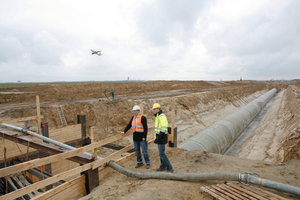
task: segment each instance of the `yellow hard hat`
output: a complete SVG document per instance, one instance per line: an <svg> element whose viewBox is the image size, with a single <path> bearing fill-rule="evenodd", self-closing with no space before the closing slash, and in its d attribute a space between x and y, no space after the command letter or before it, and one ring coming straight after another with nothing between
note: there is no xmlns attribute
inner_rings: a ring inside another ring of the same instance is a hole
<svg viewBox="0 0 300 200"><path fill-rule="evenodd" d="M154 104L152 109L161 108L160 104L156 103Z"/></svg>

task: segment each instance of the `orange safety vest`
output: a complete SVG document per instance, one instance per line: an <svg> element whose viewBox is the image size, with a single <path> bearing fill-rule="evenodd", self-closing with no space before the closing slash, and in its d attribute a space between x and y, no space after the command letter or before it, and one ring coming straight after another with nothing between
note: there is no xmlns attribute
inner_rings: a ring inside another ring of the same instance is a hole
<svg viewBox="0 0 300 200"><path fill-rule="evenodd" d="M144 132L144 128L142 122L141 124L142 115L140 115L137 120L137 122L135 125L135 118L136 118L134 115L132 122L132 131L135 132L142 132L140 133Z"/></svg>

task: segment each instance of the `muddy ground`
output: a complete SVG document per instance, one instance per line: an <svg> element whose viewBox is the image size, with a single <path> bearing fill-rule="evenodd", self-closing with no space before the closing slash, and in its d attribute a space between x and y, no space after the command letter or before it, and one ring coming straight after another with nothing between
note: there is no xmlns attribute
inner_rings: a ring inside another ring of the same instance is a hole
<svg viewBox="0 0 300 200"><path fill-rule="evenodd" d="M185 150L174 148L167 148L166 152L174 168L176 173L228 172L233 173L239 173L247 171L259 174L261 178L267 179L300 187L300 144L300 122L299 111L300 84L295 82L284 83L272 82L241 81L221 82L188 81L154 81L150 82L128 82L97 84L98 83L63 85L48 85L38 84L31 88L21 89L0 90L0 119L2 120L36 115L35 98L39 95L41 107L41 113L44 117L43 121L48 123L50 128L62 127L55 105L62 105L68 124L75 124L77 120L77 115L86 115L87 127L97 126L98 140L118 134L123 130L132 115L131 109L135 105L143 105L144 113L149 123L153 123L154 118L151 108L154 102L160 103L170 122L172 109L176 109L175 124L178 129L178 144L201 131L255 99L272 88L277 88L276 98L254 133L243 146L234 156L227 156L197 151L189 152ZM201 192L200 187L219 183L223 181L187 182L156 180L141 180L124 176L116 172L112 172L100 181L100 185L93 192L81 199L203 199L213 199L210 195ZM145 167L135 169L136 160L135 156L121 165L134 171L145 172L153 172L159 165L159 159L156 144L149 144L151 167L148 171ZM111 101L107 100L104 95L105 88L114 91L115 99ZM114 143L121 145L126 145L132 142L132 138L128 137ZM107 156L115 150L101 148L101 157ZM298 198L285 193L272 191L289 199L296 199ZM31 129L36 130L35 123L30 122Z"/></svg>

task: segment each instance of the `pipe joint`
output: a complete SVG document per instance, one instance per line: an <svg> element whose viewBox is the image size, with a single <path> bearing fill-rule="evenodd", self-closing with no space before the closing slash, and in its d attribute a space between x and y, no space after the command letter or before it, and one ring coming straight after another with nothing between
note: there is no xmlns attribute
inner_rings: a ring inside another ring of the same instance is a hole
<svg viewBox="0 0 300 200"><path fill-rule="evenodd" d="M239 183L240 183L246 186L250 186L250 181L251 183L250 178L251 180L251 175L255 175L260 176L259 174L255 173L247 172L245 171L240 174L239 175Z"/></svg>

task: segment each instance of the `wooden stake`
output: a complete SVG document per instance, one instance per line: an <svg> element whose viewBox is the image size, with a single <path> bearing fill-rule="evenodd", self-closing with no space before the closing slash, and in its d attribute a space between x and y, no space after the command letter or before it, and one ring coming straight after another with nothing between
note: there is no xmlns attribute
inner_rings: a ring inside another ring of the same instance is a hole
<svg viewBox="0 0 300 200"><path fill-rule="evenodd" d="M91 127L90 135L91 137L91 143L96 143L97 141L97 131L96 127ZM94 160L97 160L98 155L97 152L97 148L94 148Z"/></svg>
<svg viewBox="0 0 300 200"><path fill-rule="evenodd" d="M37 113L37 119L38 133L41 134L42 134L41 127L41 119L40 108L40 104L39 97L37 94L36 99Z"/></svg>
<svg viewBox="0 0 300 200"><path fill-rule="evenodd" d="M143 115L144 114L143 109L144 111L143 106L143 104L138 105L140 106L140 114Z"/></svg>
<svg viewBox="0 0 300 200"><path fill-rule="evenodd" d="M171 121L172 119L171 124L171 142L174 143L174 135L175 121L175 110L173 109L172 108Z"/></svg>

